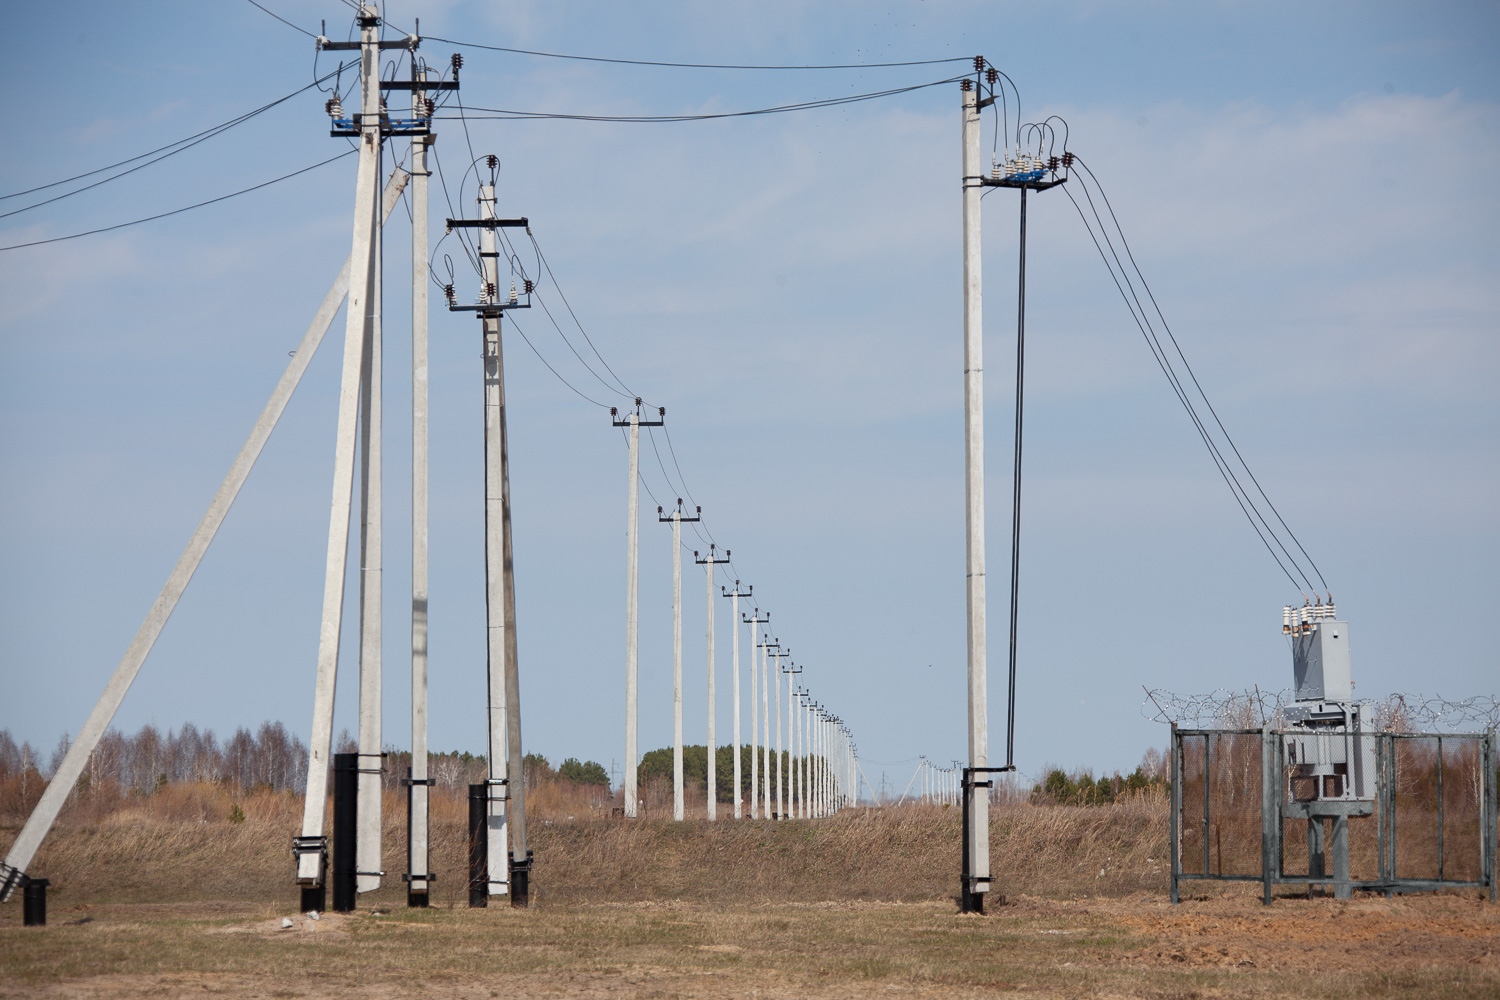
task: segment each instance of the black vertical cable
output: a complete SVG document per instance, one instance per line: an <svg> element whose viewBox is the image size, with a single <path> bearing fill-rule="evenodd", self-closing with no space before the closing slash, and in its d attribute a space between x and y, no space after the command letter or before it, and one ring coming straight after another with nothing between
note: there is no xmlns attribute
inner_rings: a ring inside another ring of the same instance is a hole
<svg viewBox="0 0 1500 1000"><path fill-rule="evenodd" d="M1020 191L1020 222L1018 320L1016 378L1016 408L1013 483L1013 514L1011 559L1009 666L1006 766L1014 766L1014 740L1018 613L1019 552L1021 507L1024 380L1025 249L1026 243L1027 190L1023 185Z"/></svg>

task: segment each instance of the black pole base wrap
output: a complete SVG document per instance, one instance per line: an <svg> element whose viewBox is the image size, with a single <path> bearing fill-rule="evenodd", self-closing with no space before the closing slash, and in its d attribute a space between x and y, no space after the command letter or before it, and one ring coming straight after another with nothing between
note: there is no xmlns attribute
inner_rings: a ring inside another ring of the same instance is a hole
<svg viewBox="0 0 1500 1000"><path fill-rule="evenodd" d="M529 875L532 865L534 852L528 849L526 859L521 862L517 862L512 855L509 867L510 877L511 903L513 907L524 908L529 907Z"/></svg>
<svg viewBox="0 0 1500 1000"><path fill-rule="evenodd" d="M335 912L352 912L357 906L356 859L357 835L356 817L359 764L359 755L355 753L333 754L334 796L333 839L332 908Z"/></svg>
<svg viewBox="0 0 1500 1000"><path fill-rule="evenodd" d="M304 913L325 911L326 907L327 894L326 883L314 886L302 886L300 893L300 912Z"/></svg>
<svg viewBox="0 0 1500 1000"><path fill-rule="evenodd" d="M425 890L419 890L408 888L407 907L425 908L429 906L429 893Z"/></svg>
<svg viewBox="0 0 1500 1000"><path fill-rule="evenodd" d="M488 786L483 783L469 785L468 842L469 874L469 888L468 899L470 907L488 907L488 840L487 836L488 816Z"/></svg>
<svg viewBox="0 0 1500 1000"><path fill-rule="evenodd" d="M47 889L50 884L49 880L40 878L27 878L23 885L23 926L46 926Z"/></svg>

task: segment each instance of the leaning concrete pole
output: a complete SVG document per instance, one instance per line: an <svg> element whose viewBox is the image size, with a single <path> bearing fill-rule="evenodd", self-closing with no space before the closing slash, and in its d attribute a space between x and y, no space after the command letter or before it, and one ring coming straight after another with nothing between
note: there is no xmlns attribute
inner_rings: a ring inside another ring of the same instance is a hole
<svg viewBox="0 0 1500 1000"><path fill-rule="evenodd" d="M297 843L297 882L307 888L322 886L327 844L324 832L335 688L341 631L361 377L365 366L367 312L374 298L376 197L380 146L378 18L373 16L373 5L365 4L361 12L361 55L362 107L346 327L346 335L335 445L334 471L312 726L309 741L309 761L301 837Z"/></svg>
<svg viewBox="0 0 1500 1000"><path fill-rule="evenodd" d="M428 292L430 277L428 261L427 136L414 136L411 143L412 173L412 549L411 656L411 772L409 776L408 905L427 905L429 873L428 822L428 562L429 521L428 516ZM415 121L427 117L424 91L412 90L412 116ZM418 78L425 82L425 69Z"/></svg>
<svg viewBox="0 0 1500 1000"><path fill-rule="evenodd" d="M984 499L983 330L982 322L980 114L977 89L970 84L962 92L962 169L966 530L968 733L969 766L976 768L988 768ZM971 828L979 833L968 840L970 883L961 887L966 899L982 912L983 896L990 886L988 799L981 789L969 788Z"/></svg>
<svg viewBox="0 0 1500 1000"><path fill-rule="evenodd" d="M348 291L352 257L346 259L252 429L185 548L97 702L6 855L0 874L0 902L8 898L15 885L7 878L12 871L24 873L60 811L195 572L322 341ZM399 199L409 175L397 169L387 183L382 204L382 222Z"/></svg>
<svg viewBox="0 0 1500 1000"><path fill-rule="evenodd" d="M638 412L632 412L629 418L629 470L627 532L626 643L626 723L624 793L624 816L635 819L638 814L638 772L639 756L637 738L638 714L638 566L639 514L639 447L640 417Z"/></svg>
<svg viewBox="0 0 1500 1000"><path fill-rule="evenodd" d="M382 744L382 577L383 475L382 430L383 420L381 227L373 227L372 291L366 306L364 363L361 380L361 430L359 631L358 768L357 778L356 825L356 892L363 893L380 889L383 769Z"/></svg>

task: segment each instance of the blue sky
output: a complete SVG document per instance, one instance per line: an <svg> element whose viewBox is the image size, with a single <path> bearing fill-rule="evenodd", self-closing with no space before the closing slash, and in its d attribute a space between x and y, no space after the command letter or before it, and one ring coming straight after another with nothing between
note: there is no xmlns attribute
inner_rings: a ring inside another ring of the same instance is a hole
<svg viewBox="0 0 1500 1000"><path fill-rule="evenodd" d="M388 19L431 36L555 52L688 62L862 63L984 54L1017 81L1027 120L1058 112L1107 191L1153 291L1246 459L1321 568L1351 626L1358 692L1494 693L1499 672L1486 624L1497 603L1497 319L1500 13L1488 4L394 4ZM614 372L667 413L686 484L818 697L852 724L873 781L906 782L918 753L944 761L963 755L963 544L958 89L953 84L872 102L792 114L680 124L476 121L441 121L437 148L452 190L473 153L500 156L500 213L527 215L569 302ZM352 157L256 193L136 228L0 254L0 464L4 728L43 747L78 727L138 626L349 248ZM1165 732L1140 718L1141 685L1185 692L1287 686L1291 669L1278 610L1298 598L1243 520L1134 328L1071 205L1055 191L1033 201L1028 259L1028 402L1017 756L1021 767L1130 768ZM47 183L174 141L308 84L312 41L241 1L212 4L47 4L11 12L15 67L0 194ZM119 716L116 724L242 726L278 718L305 735L310 717L342 320L338 321ZM512 335L507 342L525 739L529 750L619 763L622 747L625 449L605 410L580 399ZM442 748L482 746L483 636L478 324L433 308L432 743ZM629 116L746 109L929 82L957 72L943 66L808 73L696 71L551 60L465 49L462 98L469 106ZM0 221L0 247L112 224L225 194L338 153L314 90L250 122L123 180ZM1002 743L1017 205L1002 193L984 202L992 739ZM386 739L406 746L409 304L406 212L397 209L386 246ZM670 549L667 529L642 524L642 749L668 744L670 735ZM703 740L703 580L694 570L684 584L688 740ZM519 329L582 392L616 405L534 309ZM278 0L265 6L303 28L345 37L349 7ZM719 735L730 733L728 602L719 602ZM353 727L355 646L346 638L337 725ZM676 495L646 449L646 482L663 502ZM422 53L441 64L455 46L428 41Z"/></svg>

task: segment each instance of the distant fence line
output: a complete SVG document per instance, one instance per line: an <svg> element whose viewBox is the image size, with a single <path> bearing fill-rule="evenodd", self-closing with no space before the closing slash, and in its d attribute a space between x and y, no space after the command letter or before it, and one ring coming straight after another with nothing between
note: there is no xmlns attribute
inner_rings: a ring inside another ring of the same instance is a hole
<svg viewBox="0 0 1500 1000"><path fill-rule="evenodd" d="M1147 689L1140 713L1150 721L1190 728L1251 728L1266 725L1276 728L1284 728L1283 709L1292 702L1292 693L1285 689L1273 692L1256 689L1240 691L1221 689L1199 694L1185 694L1159 689ZM1457 700L1421 694L1391 694L1382 699L1368 699L1374 706L1374 715L1368 722L1377 731L1394 733L1483 731L1500 728L1500 699L1487 694Z"/></svg>

